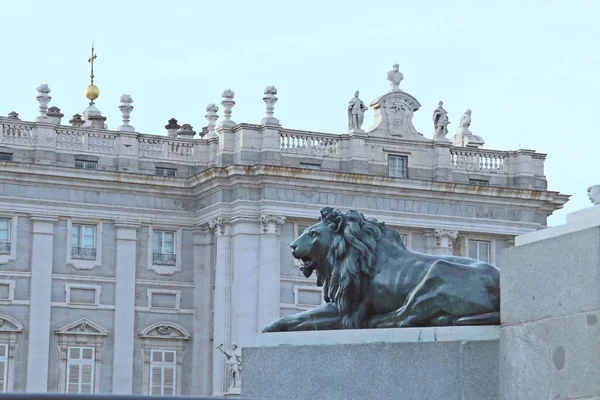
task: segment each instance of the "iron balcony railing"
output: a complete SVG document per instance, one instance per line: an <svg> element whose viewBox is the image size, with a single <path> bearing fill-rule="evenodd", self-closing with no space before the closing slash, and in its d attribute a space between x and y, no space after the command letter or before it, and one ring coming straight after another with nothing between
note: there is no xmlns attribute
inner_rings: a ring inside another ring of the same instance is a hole
<svg viewBox="0 0 600 400"><path fill-rule="evenodd" d="M11 250L11 244L10 242L6 242L0 241L0 255L5 255L10 254Z"/></svg>
<svg viewBox="0 0 600 400"><path fill-rule="evenodd" d="M92 261L96 260L96 248L73 247L72 246L71 253L71 259L78 260L85 260Z"/></svg>
<svg viewBox="0 0 600 400"><path fill-rule="evenodd" d="M152 262L153 260L153 265L175 266L176 264L176 254L164 253L153 253Z"/></svg>

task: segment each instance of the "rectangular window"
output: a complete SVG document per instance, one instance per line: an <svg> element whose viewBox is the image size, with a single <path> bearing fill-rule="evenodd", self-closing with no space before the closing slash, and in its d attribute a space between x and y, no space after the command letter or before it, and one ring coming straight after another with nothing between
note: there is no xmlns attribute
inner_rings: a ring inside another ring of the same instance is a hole
<svg viewBox="0 0 600 400"><path fill-rule="evenodd" d="M316 170L320 170L321 169L321 165L317 164L305 163L300 163L301 168L306 169Z"/></svg>
<svg viewBox="0 0 600 400"><path fill-rule="evenodd" d="M96 260L96 226L92 225L73 224L71 228L71 258L75 260Z"/></svg>
<svg viewBox="0 0 600 400"><path fill-rule="evenodd" d="M0 393L6 393L7 389L7 382L8 360L8 344L0 344Z"/></svg>
<svg viewBox="0 0 600 400"><path fill-rule="evenodd" d="M405 234L399 234L402 241L405 246L407 246L407 235Z"/></svg>
<svg viewBox="0 0 600 400"><path fill-rule="evenodd" d="M75 168L84 169L97 169L98 164L97 161L89 161L79 160L75 160Z"/></svg>
<svg viewBox="0 0 600 400"><path fill-rule="evenodd" d="M93 393L94 382L95 350L93 347L70 347L68 348L66 393Z"/></svg>
<svg viewBox="0 0 600 400"><path fill-rule="evenodd" d="M11 219L0 219L0 254L9 255L11 250L11 231L10 233L11 225Z"/></svg>
<svg viewBox="0 0 600 400"><path fill-rule="evenodd" d="M404 178L404 179L408 178L408 156L398 156L388 155L388 173L390 177L400 178Z"/></svg>
<svg viewBox="0 0 600 400"><path fill-rule="evenodd" d="M152 350L151 354L149 388L149 395L170 396L175 395L176 354L175 351L159 350Z"/></svg>
<svg viewBox="0 0 600 400"><path fill-rule="evenodd" d="M175 244L175 232L154 230L153 233L153 265L163 265L174 266L176 265Z"/></svg>
<svg viewBox="0 0 600 400"><path fill-rule="evenodd" d="M70 288L70 295L68 301L69 304L96 304L96 289L76 288Z"/></svg>
<svg viewBox="0 0 600 400"><path fill-rule="evenodd" d="M482 261L486 263L490 263L490 242L488 241L473 240L469 240L469 258L470 258Z"/></svg>
<svg viewBox="0 0 600 400"><path fill-rule="evenodd" d="M4 152L0 152L0 161L12 161L13 157L13 154Z"/></svg>
<svg viewBox="0 0 600 400"><path fill-rule="evenodd" d="M156 167L155 172L156 175L158 176L175 177L176 175L177 170L176 169L168 168L162 168Z"/></svg>
<svg viewBox="0 0 600 400"><path fill-rule="evenodd" d="M484 186L489 186L489 182L490 181L486 180L470 179L469 182L471 185Z"/></svg>

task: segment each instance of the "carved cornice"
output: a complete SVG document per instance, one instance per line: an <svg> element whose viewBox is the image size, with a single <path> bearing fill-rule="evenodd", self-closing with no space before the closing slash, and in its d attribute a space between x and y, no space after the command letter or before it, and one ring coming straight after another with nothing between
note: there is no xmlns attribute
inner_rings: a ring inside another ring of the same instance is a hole
<svg viewBox="0 0 600 400"><path fill-rule="evenodd" d="M285 224L286 217L282 216L278 216L263 214L260 219L262 226L262 233L269 233L280 234L281 226Z"/></svg>
<svg viewBox="0 0 600 400"><path fill-rule="evenodd" d="M228 226L231 222L229 217L218 217L208 222L210 223L209 224L209 228L213 230L214 230L216 235L221 236L225 234L225 228L227 224Z"/></svg>

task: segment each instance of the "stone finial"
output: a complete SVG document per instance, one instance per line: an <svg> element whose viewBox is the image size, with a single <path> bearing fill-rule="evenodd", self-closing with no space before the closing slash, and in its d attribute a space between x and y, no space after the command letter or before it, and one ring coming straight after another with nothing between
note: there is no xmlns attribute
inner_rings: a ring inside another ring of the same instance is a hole
<svg viewBox="0 0 600 400"><path fill-rule="evenodd" d="M280 125L280 121L274 117L274 106L278 99L276 96L278 90L273 86L267 86L264 92L263 100L266 105L266 116L261 120L261 124L266 125Z"/></svg>
<svg viewBox="0 0 600 400"><path fill-rule="evenodd" d="M199 135L202 139L208 132L208 126L204 126L199 133Z"/></svg>
<svg viewBox="0 0 600 400"><path fill-rule="evenodd" d="M57 106L53 106L48 108L47 114L46 114L49 119L50 117L51 122L59 125L61 124L61 120L64 115L60 112L60 108L56 107Z"/></svg>
<svg viewBox="0 0 600 400"><path fill-rule="evenodd" d="M182 124L180 128L177 133L179 138L193 138L193 137L196 133L193 129L193 127L189 124Z"/></svg>
<svg viewBox="0 0 600 400"><path fill-rule="evenodd" d="M39 102L39 110L40 114L37 118L37 121L47 121L48 117L47 116L48 104L52 98L49 94L51 91L48 86L48 84L41 84L37 89L38 94L35 99Z"/></svg>
<svg viewBox="0 0 600 400"><path fill-rule="evenodd" d="M124 131L135 132L135 128L129 124L130 120L130 115L135 106L132 105L133 101L131 96L127 94L123 94L120 98L120 102L119 109L122 114L122 125L118 127L118 131Z"/></svg>
<svg viewBox="0 0 600 400"><path fill-rule="evenodd" d="M399 63L398 65L397 63L393 65L393 69L389 71L388 70L387 78L389 82L390 80L390 92L401 91L399 87L400 82L403 80L403 75L399 70Z"/></svg>
<svg viewBox="0 0 600 400"><path fill-rule="evenodd" d="M226 89L222 94L222 99L221 103L223 107L223 115L224 119L221 121L220 126L224 128L233 128L236 124L231 118L232 110L233 106L237 103L234 100L235 93L231 89Z"/></svg>
<svg viewBox="0 0 600 400"><path fill-rule="evenodd" d="M594 185L590 187L587 189L588 197L590 200L595 206L600 205L600 185Z"/></svg>
<svg viewBox="0 0 600 400"><path fill-rule="evenodd" d="M218 118L218 108L215 104L211 103L211 104L207 105L205 118L206 118L208 125L207 124L208 129L207 136L208 139L218 136L215 130L216 122Z"/></svg>
<svg viewBox="0 0 600 400"><path fill-rule="evenodd" d="M12 112L8 113L8 118L11 119L16 120L20 120L18 116L20 115L17 112L13 111Z"/></svg>
<svg viewBox="0 0 600 400"><path fill-rule="evenodd" d="M69 120L69 123L72 125L70 126L78 127L82 126L84 123L85 122L80 114L74 114L71 120Z"/></svg>
<svg viewBox="0 0 600 400"><path fill-rule="evenodd" d="M481 137L474 134L470 131L471 119L471 110L467 109L461 118L457 132L453 138L453 145L461 147L471 147L478 148L484 145L485 141Z"/></svg>
<svg viewBox="0 0 600 400"><path fill-rule="evenodd" d="M168 120L168 124L164 126L166 130L167 129L168 136L171 137L177 137L178 133L178 130L182 127L177 123L177 119L173 118L172 118Z"/></svg>

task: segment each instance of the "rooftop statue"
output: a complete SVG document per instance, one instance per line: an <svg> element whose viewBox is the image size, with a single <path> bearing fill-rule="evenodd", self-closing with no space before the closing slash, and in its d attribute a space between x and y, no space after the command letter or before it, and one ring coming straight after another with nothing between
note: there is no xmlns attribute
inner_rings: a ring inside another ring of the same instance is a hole
<svg viewBox="0 0 600 400"><path fill-rule="evenodd" d="M500 323L499 269L486 263L465 257L428 255L411 251L405 247L399 234L375 219L364 217L361 213L354 211L343 212L328 207L322 209L319 222L305 230L291 245L293 256L303 262L302 271L307 278L316 273L318 285L324 287L326 303L304 312L283 317L265 328L264 332L375 328L471 325L494 325Z"/></svg>

